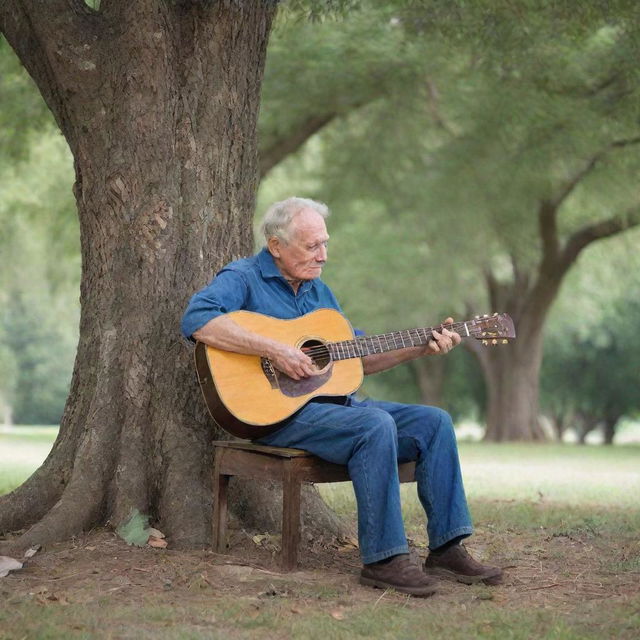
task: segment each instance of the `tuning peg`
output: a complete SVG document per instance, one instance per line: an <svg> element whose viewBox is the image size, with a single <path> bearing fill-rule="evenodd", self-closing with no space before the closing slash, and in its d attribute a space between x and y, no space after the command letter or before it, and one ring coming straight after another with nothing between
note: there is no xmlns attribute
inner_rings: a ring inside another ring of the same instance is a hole
<svg viewBox="0 0 640 640"><path fill-rule="evenodd" d="M477 320L481 319L480 318L479 314L478 316L477 314L474 319Z"/></svg>
<svg viewBox="0 0 640 640"><path fill-rule="evenodd" d="M498 312L495 312L493 315L494 317L499 315Z"/></svg>
<svg viewBox="0 0 640 640"><path fill-rule="evenodd" d="M498 344L498 340L497 339L493 339L492 342L493 345L497 345Z"/></svg>
<svg viewBox="0 0 640 640"><path fill-rule="evenodd" d="M488 318L490 316L488 314L484 314L483 316L484 318Z"/></svg>
<svg viewBox="0 0 640 640"><path fill-rule="evenodd" d="M502 344L508 344L508 339L503 339L502 342Z"/></svg>
<svg viewBox="0 0 640 640"><path fill-rule="evenodd" d="M488 340L482 340L482 344L485 346L488 346L489 342L488 344Z"/></svg>
<svg viewBox="0 0 640 640"><path fill-rule="evenodd" d="M481 336L482 335L484 338L487 334L486 332L482 332Z"/></svg>

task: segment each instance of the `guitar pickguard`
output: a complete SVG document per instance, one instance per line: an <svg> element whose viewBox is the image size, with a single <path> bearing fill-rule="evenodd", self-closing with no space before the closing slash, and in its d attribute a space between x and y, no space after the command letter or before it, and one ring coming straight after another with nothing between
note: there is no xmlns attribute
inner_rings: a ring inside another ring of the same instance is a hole
<svg viewBox="0 0 640 640"><path fill-rule="evenodd" d="M293 379L277 369L273 369L279 390L286 396L291 397L297 397L306 395L312 393L325 384L331 377L333 366L332 362L323 373L298 380Z"/></svg>

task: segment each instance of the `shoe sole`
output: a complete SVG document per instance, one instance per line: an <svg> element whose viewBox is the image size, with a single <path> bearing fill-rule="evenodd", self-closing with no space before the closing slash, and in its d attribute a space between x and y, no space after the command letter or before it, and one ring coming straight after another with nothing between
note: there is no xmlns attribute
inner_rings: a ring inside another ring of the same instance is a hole
<svg viewBox="0 0 640 640"><path fill-rule="evenodd" d="M433 595L437 592L437 587L433 586L420 588L420 587L412 588L414 587L405 587L370 578L362 577L362 575L359 579L360 584L382 589L391 589L396 591L402 593L418 597L429 597Z"/></svg>
<svg viewBox="0 0 640 640"><path fill-rule="evenodd" d="M487 584L493 585L498 584L501 580L501 574L495 574L472 576L459 574L449 570L438 568L429 568L424 570L426 574L435 576L469 585L476 584L483 581Z"/></svg>

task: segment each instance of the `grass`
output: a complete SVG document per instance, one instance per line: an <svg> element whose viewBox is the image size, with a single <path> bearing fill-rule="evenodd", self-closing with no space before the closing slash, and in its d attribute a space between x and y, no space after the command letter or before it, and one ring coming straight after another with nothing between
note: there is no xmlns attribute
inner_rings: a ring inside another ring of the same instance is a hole
<svg viewBox="0 0 640 640"><path fill-rule="evenodd" d="M529 640L539 638L550 640L601 640L605 638L633 638L640 627L639 599L599 612L598 624L593 624L593 607L583 603L577 605L571 614L551 610L502 608L491 601L478 598L462 603L443 602L436 599L416 604L404 598L380 597L370 603L336 605L331 609L300 603L292 607L290 598L237 598L209 596L206 601L182 603L178 602L158 604L149 596L134 604L113 606L105 599L99 609L75 605L41 607L37 613L25 610L18 635L2 635L14 617L8 610L0 611L0 638L75 639L105 638L132 639L202 639L296 638L315 640L378 638L388 640L405 639L444 638L452 640L484 639L489 640ZM472 587L472 591L480 592L482 588Z"/></svg>
<svg viewBox="0 0 640 640"><path fill-rule="evenodd" d="M470 505L478 533L474 540L480 550L512 567L511 582L500 588L451 586L441 595L423 602L387 592L358 589L352 570L325 580L325 571L284 575L248 570L244 577L220 583L220 566L208 561L190 575L191 587L178 589L180 574L153 582L151 571L168 572L173 566L186 573L186 556L157 554L142 564L144 551L138 550L131 560L119 557L133 581L126 585L105 561L97 562L94 579L67 564L66 549L50 567L64 577L44 573L43 591L35 567L0 580L0 639L27 638L246 639L417 639L428 638L506 640L599 640L603 638L634 639L640 637L640 501L640 445L594 446L462 443L460 453ZM29 475L45 457L56 433L48 428L0 434L0 456L5 463L0 469L0 488L10 489ZM413 485L402 485L406 530L419 546L425 544L423 516ZM352 516L356 507L350 483L318 486L323 496L340 513Z"/></svg>
<svg viewBox="0 0 640 640"><path fill-rule="evenodd" d="M491 507L492 516L498 511L510 511L514 517L524 503L528 518L533 505L545 504L545 511L554 512L554 506L561 505L563 510L570 504L587 508L591 505L604 505L608 507L624 509L637 507L640 493L640 444L613 447L552 444L501 444L464 442L459 445L460 458L467 492L471 504L476 506L481 518L485 503L497 501L497 507ZM342 514L352 513L354 506L353 490L349 484L319 485L325 498ZM422 516L421 508L415 497L415 486L403 484L402 489L405 519L411 521Z"/></svg>
<svg viewBox="0 0 640 640"><path fill-rule="evenodd" d="M57 435L58 428L54 426L22 426L9 429L5 428L0 431L0 459L2 463L0 470L0 495L7 493L16 487L29 477L40 465L45 459L48 454Z"/></svg>

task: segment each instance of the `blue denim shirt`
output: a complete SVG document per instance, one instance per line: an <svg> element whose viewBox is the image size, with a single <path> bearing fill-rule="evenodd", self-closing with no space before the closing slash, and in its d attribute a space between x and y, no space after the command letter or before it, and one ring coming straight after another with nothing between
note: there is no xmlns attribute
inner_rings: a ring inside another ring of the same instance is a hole
<svg viewBox="0 0 640 640"><path fill-rule="evenodd" d="M224 267L214 278L210 284L195 294L191 299L182 320L182 334L191 340L193 333L217 316L236 310L249 310L281 319L292 319L320 308L332 308L341 312L340 305L331 290L318 278L303 282L296 293L282 275L267 248L263 249L253 256L232 262Z"/></svg>

